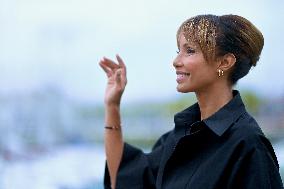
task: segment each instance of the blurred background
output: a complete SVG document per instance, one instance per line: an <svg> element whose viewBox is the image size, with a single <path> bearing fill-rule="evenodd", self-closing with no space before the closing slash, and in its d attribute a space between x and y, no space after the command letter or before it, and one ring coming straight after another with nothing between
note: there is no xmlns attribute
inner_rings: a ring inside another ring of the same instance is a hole
<svg viewBox="0 0 284 189"><path fill-rule="evenodd" d="M198 14L236 14L246 17L262 31L265 39L265 45L258 65L244 78L237 84L236 89L240 90L249 112L255 116L266 135L272 142L280 164L282 179L284 174L284 64L283 59L284 1L246 0L235 1L159 0L154 1L148 0L103 0L0 0L0 189L101 189L104 170L103 130L104 122L103 98L106 82L105 74L97 64L103 56L114 58L117 53L124 59L128 69L128 84L122 100L122 118L125 140L148 151L159 136L173 127L173 115L195 102L194 94L177 94L176 89L176 78L172 63L176 53L176 30L185 19Z"/></svg>

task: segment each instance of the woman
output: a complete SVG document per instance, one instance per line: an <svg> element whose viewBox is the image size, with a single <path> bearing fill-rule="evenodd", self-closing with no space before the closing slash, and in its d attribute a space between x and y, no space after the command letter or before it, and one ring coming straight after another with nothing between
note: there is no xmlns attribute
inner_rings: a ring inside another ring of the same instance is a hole
<svg viewBox="0 0 284 189"><path fill-rule="evenodd" d="M225 15L221 16L209 15L199 15L185 21L180 27L177 33L177 43L179 51L177 56L173 63L177 76L177 90L182 93L195 92L198 102L174 116L175 127L160 138L156 143L150 153L146 154L140 150L128 144L123 142L120 115L120 100L127 82L125 65L121 58L117 56L118 64L106 58L100 61L100 65L107 74L108 82L105 97L105 144L107 163L105 175L105 188L128 189L152 188L175 189L185 188L196 189L249 188L253 189L284 188L279 173L279 166L273 149L269 140L265 137L257 123L246 110L239 93L233 87L237 81L248 73L251 67L256 65L262 50L264 42L262 34L254 25L244 18L236 15Z"/></svg>

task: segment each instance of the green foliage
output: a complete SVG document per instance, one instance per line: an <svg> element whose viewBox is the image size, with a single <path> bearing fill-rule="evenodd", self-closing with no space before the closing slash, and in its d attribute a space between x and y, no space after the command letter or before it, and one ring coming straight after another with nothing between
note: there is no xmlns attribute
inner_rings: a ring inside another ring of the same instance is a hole
<svg viewBox="0 0 284 189"><path fill-rule="evenodd" d="M167 115L172 115L188 107L196 102L197 102L195 95L192 94L188 94L176 100L164 104L163 108L164 112L166 110ZM255 114L259 113L261 107L264 103L265 102L264 99L263 99L253 91L246 90L241 93L242 98L247 109L250 113Z"/></svg>
<svg viewBox="0 0 284 189"><path fill-rule="evenodd" d="M91 105L81 104L83 105L79 105L75 106L75 115L80 117L83 118L87 119L91 119L95 117L103 117L104 115L104 106L100 105L96 105L92 104Z"/></svg>
<svg viewBox="0 0 284 189"><path fill-rule="evenodd" d="M172 115L185 109L190 106L197 101L194 95L192 94L188 94L176 100L170 102L166 104L165 105L166 114L168 114Z"/></svg>
<svg viewBox="0 0 284 189"><path fill-rule="evenodd" d="M195 95L192 93L188 94L184 94L180 97L178 99L174 98L170 100L166 101L151 102L151 101L140 102L126 105L127 106L122 106L121 110L122 116L133 117L139 116L138 117L144 116L147 117L151 117L155 115L172 116L176 113L181 111L188 107L197 102ZM240 93L242 98L249 112L253 114L257 114L264 103L264 100L258 96L255 92L247 90ZM97 116L103 116L104 112L104 106L94 108L94 107L85 108L80 112L82 116L88 117Z"/></svg>
<svg viewBox="0 0 284 189"><path fill-rule="evenodd" d="M251 113L253 114L257 114L259 111L262 104L263 106L264 100L261 99L257 94L252 91L247 91L249 90L242 92L241 95L245 105L246 105L247 110Z"/></svg>
<svg viewBox="0 0 284 189"><path fill-rule="evenodd" d="M152 117L155 115L169 116L173 116L175 113L179 112L193 104L195 101L196 103L195 95L193 94L184 94L183 96L177 99L173 98L169 100L159 101L149 101L141 102L133 104L130 104L124 107L122 107L122 114L125 116L133 117L137 116L141 117L142 116L148 117Z"/></svg>
<svg viewBox="0 0 284 189"><path fill-rule="evenodd" d="M125 139L128 143L143 149L150 149L156 142L158 138L158 136L154 138L138 138L134 139L134 138L129 139L131 138L127 138Z"/></svg>
<svg viewBox="0 0 284 189"><path fill-rule="evenodd" d="M153 115L159 115L171 116L178 112L179 112L190 106L196 102L197 102L196 98L194 94L184 94L183 96L178 99L172 99L171 101L163 102L145 102L142 104L129 107L126 108L128 109L124 112L128 115L142 115L147 116L144 114ZM258 95L253 91L246 90L241 93L242 98L246 107L250 113L255 114L259 113L260 108L264 104L264 100Z"/></svg>

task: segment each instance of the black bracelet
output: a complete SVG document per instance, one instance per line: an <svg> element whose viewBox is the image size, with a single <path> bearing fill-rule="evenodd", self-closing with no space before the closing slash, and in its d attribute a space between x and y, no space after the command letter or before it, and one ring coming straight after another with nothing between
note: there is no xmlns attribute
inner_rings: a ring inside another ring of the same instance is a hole
<svg viewBox="0 0 284 189"><path fill-rule="evenodd" d="M103 128L107 129L112 130L120 130L121 128L121 126L106 126Z"/></svg>

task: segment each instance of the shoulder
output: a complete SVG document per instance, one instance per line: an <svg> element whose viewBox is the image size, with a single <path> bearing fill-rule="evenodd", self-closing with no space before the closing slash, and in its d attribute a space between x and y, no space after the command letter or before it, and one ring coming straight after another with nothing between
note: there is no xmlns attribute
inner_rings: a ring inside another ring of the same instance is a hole
<svg viewBox="0 0 284 189"><path fill-rule="evenodd" d="M276 158L274 150L271 143L267 137L265 135L261 129L257 122L249 113L245 112L234 124L230 129L229 134L229 140L233 141L235 145L236 145L241 149L246 152L253 152L257 151L264 154L271 156L272 158L276 160Z"/></svg>
<svg viewBox="0 0 284 189"><path fill-rule="evenodd" d="M267 151L266 150L272 151L272 146L269 140L265 135L257 122L248 112L244 112L239 118L231 127L225 135L226 140L230 141L236 145L240 146L240 145L247 150L253 150L255 149Z"/></svg>
<svg viewBox="0 0 284 189"><path fill-rule="evenodd" d="M153 150L158 148L159 147L165 146L164 145L166 142L170 134L171 135L173 131L172 129L171 131L169 131L165 133L157 140L152 149Z"/></svg>
<svg viewBox="0 0 284 189"><path fill-rule="evenodd" d="M243 141L252 142L260 142L261 138L265 137L265 136L259 125L255 119L247 112L244 112L239 118L232 126L229 131L232 136L233 137L237 137L239 140Z"/></svg>

